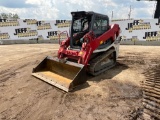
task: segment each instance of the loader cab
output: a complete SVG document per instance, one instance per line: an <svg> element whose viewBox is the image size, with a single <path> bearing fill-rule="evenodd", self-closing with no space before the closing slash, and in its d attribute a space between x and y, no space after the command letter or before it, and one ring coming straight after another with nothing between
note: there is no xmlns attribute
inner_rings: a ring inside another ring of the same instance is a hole
<svg viewBox="0 0 160 120"><path fill-rule="evenodd" d="M91 30L91 24L92 24L91 22L93 18L92 16L93 16L92 14L82 11L78 11L80 12L71 12L72 16L72 22L70 36L71 37L70 44L71 48L80 48L82 44L80 40L83 36Z"/></svg>
<svg viewBox="0 0 160 120"><path fill-rule="evenodd" d="M92 12L78 11L76 12L71 12L72 16L72 22L70 34L70 47L73 48L81 48L82 44L81 38L90 31L93 31L96 37L100 36L101 35L109 29L109 20L108 16Z"/></svg>
<svg viewBox="0 0 160 120"><path fill-rule="evenodd" d="M94 18L93 27L92 29L96 37L99 37L100 36L107 31L108 31L109 27L109 20L108 16L104 15L96 14Z"/></svg>

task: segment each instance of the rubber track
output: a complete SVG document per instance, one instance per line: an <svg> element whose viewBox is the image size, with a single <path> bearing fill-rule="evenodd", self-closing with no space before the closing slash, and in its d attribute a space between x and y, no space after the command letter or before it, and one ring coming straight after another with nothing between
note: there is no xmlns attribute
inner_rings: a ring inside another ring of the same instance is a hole
<svg viewBox="0 0 160 120"><path fill-rule="evenodd" d="M95 73L94 71L95 67L97 64L99 62L107 57L112 53L114 52L114 49L112 49L108 51L104 53L103 53L99 56L90 61L89 72L91 74L95 76L98 75L111 68L116 65L115 64L115 63L106 68L101 70L101 71Z"/></svg>
<svg viewBox="0 0 160 120"><path fill-rule="evenodd" d="M144 112L148 114L154 118L159 120L160 118L160 65L156 66L148 70L144 73L146 77L146 80L143 85L143 100Z"/></svg>

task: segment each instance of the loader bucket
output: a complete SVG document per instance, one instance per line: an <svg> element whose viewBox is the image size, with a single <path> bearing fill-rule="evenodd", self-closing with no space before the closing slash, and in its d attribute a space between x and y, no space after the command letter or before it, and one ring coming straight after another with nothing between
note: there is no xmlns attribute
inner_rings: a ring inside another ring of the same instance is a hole
<svg viewBox="0 0 160 120"><path fill-rule="evenodd" d="M56 58L50 57L49 56L45 58L37 67L33 69L32 75L42 80L59 88L67 92L71 91L71 90L77 86L86 82L86 73L84 65L68 61L64 63L60 62L59 62L58 58L54 57Z"/></svg>

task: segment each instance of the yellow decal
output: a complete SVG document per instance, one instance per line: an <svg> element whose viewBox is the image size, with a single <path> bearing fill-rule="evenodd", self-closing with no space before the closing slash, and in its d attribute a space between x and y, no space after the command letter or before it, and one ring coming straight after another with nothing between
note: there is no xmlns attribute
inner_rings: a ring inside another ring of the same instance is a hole
<svg viewBox="0 0 160 120"><path fill-rule="evenodd" d="M104 41L100 41L100 44L104 43L102 42Z"/></svg>
<svg viewBox="0 0 160 120"><path fill-rule="evenodd" d="M79 55L82 55L84 53L81 51L80 50Z"/></svg>

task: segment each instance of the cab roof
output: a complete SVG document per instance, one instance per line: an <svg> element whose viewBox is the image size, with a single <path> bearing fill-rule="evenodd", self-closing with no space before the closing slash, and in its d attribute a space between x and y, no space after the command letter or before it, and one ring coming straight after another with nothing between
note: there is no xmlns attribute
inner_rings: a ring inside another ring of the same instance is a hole
<svg viewBox="0 0 160 120"><path fill-rule="evenodd" d="M108 18L108 16L103 14L98 13L91 11L74 11L76 12L71 12L72 16L77 16L81 15L84 16L82 15L87 16L85 15L91 16L89 15L93 16L92 15L101 17L106 18Z"/></svg>

